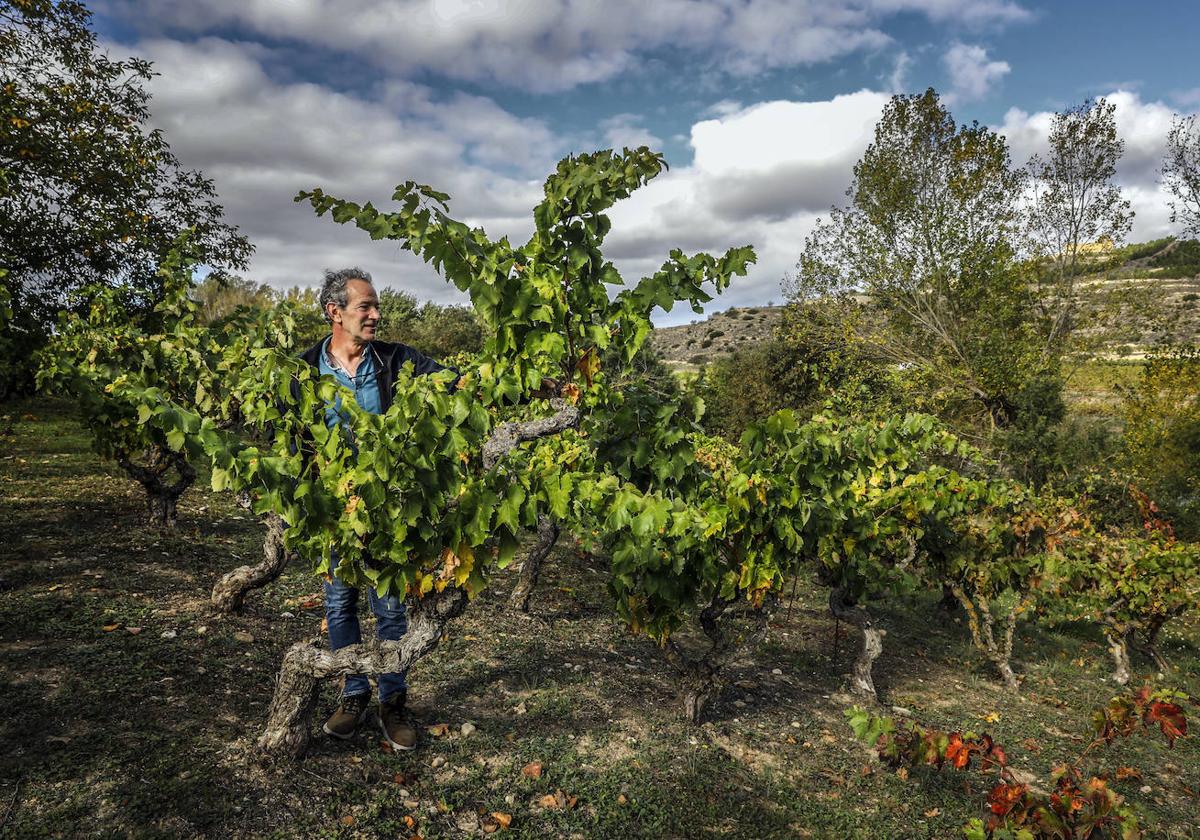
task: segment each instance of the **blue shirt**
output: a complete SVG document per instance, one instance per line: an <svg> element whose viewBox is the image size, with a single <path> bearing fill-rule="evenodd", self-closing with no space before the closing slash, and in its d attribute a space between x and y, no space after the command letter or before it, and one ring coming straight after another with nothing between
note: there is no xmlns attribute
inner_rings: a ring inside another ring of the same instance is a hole
<svg viewBox="0 0 1200 840"><path fill-rule="evenodd" d="M378 368L374 349L368 344L355 374L351 375L338 364L329 353L329 337L321 347L319 358L319 371L321 375L333 375L339 384L353 392L355 400L360 408L370 413L381 414L382 410L379 383L377 374ZM326 423L329 428L348 420L348 415L341 410L341 395L325 408Z"/></svg>

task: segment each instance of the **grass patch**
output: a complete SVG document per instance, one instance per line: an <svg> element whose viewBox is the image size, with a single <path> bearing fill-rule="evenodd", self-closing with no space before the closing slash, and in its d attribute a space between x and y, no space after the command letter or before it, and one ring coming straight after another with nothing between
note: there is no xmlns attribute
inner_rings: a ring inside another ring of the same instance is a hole
<svg viewBox="0 0 1200 840"><path fill-rule="evenodd" d="M217 577L260 551L261 527L227 497L207 492L203 476L181 501L179 529L168 535L143 528L140 488L89 452L88 440L60 403L38 400L5 407L15 420L0 459L0 515L6 536L0 551L0 675L6 699L0 759L0 809L9 808L3 831L12 837L407 837L446 838L472 835L493 810L512 815L510 837L942 838L979 813L984 783L949 774L916 774L907 783L882 769L843 724L841 686L855 643L827 617L821 589L804 587L754 656L737 664L707 723L697 728L683 723L674 679L656 647L619 627L607 609L605 569L565 547L550 560L528 617L505 608L511 573L501 573L452 628L450 637L410 674L411 696L423 723L448 723L449 736L427 735L415 753L392 754L369 726L347 743L317 736L301 764L262 768L253 761L253 741L265 719L279 657L288 644L319 632L320 611L298 606L320 588L305 568L292 568L264 591L250 595L245 614L226 618L210 612L207 595ZM1020 698L1010 698L972 649L960 622L935 620L930 600L916 597L873 607L889 633L876 676L883 698L935 726L984 728L983 716L997 712L1000 720L987 725L1020 768L1048 784L1050 766L1076 753L1091 707L1113 694L1102 641L1091 627L1074 625L1025 631L1017 650L1026 682ZM1153 837L1196 837L1200 755L1195 739L1179 741L1174 750L1142 738L1099 752L1100 769L1138 767L1143 778L1113 784L1147 815ZM1200 633L1194 623L1172 631L1163 649L1178 668L1162 682L1200 694ZM540 801L560 789L575 804L547 809ZM545 767L539 779L524 777L520 769L535 760ZM334 706L335 686L323 688L322 713ZM469 737L459 734L464 721L478 727Z"/></svg>

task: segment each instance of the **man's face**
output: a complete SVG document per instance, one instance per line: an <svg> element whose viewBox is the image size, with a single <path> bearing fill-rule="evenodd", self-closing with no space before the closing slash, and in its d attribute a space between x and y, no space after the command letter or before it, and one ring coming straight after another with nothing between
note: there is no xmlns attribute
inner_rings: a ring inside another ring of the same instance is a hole
<svg viewBox="0 0 1200 840"><path fill-rule="evenodd" d="M379 302L377 294L371 284L359 279L352 279L347 282L347 305L343 308L330 304L333 323L340 326L355 342L365 343L374 340L380 316Z"/></svg>

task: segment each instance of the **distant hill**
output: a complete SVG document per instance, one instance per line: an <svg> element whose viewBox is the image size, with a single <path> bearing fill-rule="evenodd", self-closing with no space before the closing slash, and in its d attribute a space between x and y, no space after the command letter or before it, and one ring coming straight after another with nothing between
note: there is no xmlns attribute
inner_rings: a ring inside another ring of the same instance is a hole
<svg viewBox="0 0 1200 840"><path fill-rule="evenodd" d="M1121 337L1113 342L1105 356L1135 358L1166 335L1176 341L1200 341L1200 241L1169 238L1116 248L1102 242L1088 249L1085 269L1077 283L1083 301L1084 319L1082 327L1087 330L1087 312L1107 298L1110 291L1123 288L1138 293L1134 296L1150 304L1149 312L1130 310L1122 314L1127 320ZM768 342L782 317L783 307L734 307L692 324L655 329L650 344L670 367L677 370L693 370L718 358Z"/></svg>
<svg viewBox="0 0 1200 840"><path fill-rule="evenodd" d="M763 307L734 307L692 324L655 329L651 336L651 345L669 366L677 370L695 369L719 357L762 344L770 340L782 316L783 307Z"/></svg>

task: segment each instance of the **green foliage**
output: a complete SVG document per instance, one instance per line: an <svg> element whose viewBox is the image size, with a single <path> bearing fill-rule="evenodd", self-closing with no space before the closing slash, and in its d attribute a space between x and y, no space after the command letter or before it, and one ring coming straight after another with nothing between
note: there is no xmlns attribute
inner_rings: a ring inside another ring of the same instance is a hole
<svg viewBox="0 0 1200 840"><path fill-rule="evenodd" d="M707 406L703 424L708 430L736 440L750 423L761 421L776 410L791 408L803 419L822 409L852 417L881 416L901 410L901 388L896 373L880 360L871 356L868 347L847 328L853 318L861 317L860 306L850 302L851 313L830 305L806 304L788 308L774 339L766 344L713 362L691 387Z"/></svg>
<svg viewBox="0 0 1200 840"><path fill-rule="evenodd" d="M472 309L464 306L444 305L428 302L419 307L414 306L407 316L389 300L385 309L384 297L398 296L389 289L381 293L382 328L379 336L385 340L404 342L439 360L444 360L458 353L476 354L482 349L484 338L483 328ZM389 316L388 309L398 309L394 315Z"/></svg>
<svg viewBox="0 0 1200 840"><path fill-rule="evenodd" d="M921 374L932 390L947 390L951 399L974 407L973 416L966 419L978 428L1011 423L1013 399L1025 380L1046 367L1029 280L1015 260L1022 221L1019 210L1024 175L1011 167L1005 139L979 124L958 126L932 89L920 95L893 97L877 125L873 142L855 166L850 208L836 209L806 240L791 293L794 301L866 294L877 317L856 327L880 354Z"/></svg>
<svg viewBox="0 0 1200 840"><path fill-rule="evenodd" d="M1200 545L1178 540L1168 522L1159 518L1159 509L1144 493L1130 488L1142 514L1141 528L1123 532L1110 528L1101 530L1086 516L1069 541L1047 566L1048 585L1043 594L1042 611L1053 620L1092 620L1103 627L1112 644L1123 645L1128 641L1141 647L1140 635L1151 654L1159 657L1153 643L1168 622L1200 608Z"/></svg>
<svg viewBox="0 0 1200 840"><path fill-rule="evenodd" d="M242 308L218 325L206 326L199 321L197 306L192 300L191 264L196 255L188 240L182 240L159 268L164 298L151 312L131 318L115 289L93 288L85 316L64 311L55 335L38 358L38 387L68 393L92 436L94 449L103 457L114 459L154 495L172 468L180 473L184 488L189 481L187 463L175 455L184 447L185 427L146 424L151 409L131 388L151 389L169 400L181 425L190 416L203 416L225 425L238 421L240 406L223 387L227 377L241 375L250 364L253 349L267 345L290 348L295 319L288 306L258 314Z"/></svg>
<svg viewBox="0 0 1200 840"><path fill-rule="evenodd" d="M604 211L663 168L661 158L645 149L564 159L545 184L546 199L534 211L536 229L531 241L518 248L448 216L447 196L411 182L396 189L400 210L388 213L324 195L319 189L299 196L338 223L353 222L376 238L394 238L427 261L470 297L476 313L488 328L482 351L467 371L460 390L449 392L449 375L400 377L390 410L380 416L364 413L344 395L345 422L329 430L320 419L322 407L338 394L332 379L321 379L306 365L269 347L252 353L254 369L227 383L248 425L266 439L256 444L218 428L209 418L184 410L167 393L153 387L126 386L125 393L144 402L146 423L181 435L189 452L212 459L214 484L249 491L257 510L276 510L288 525L288 545L318 560L318 571L327 571L335 550L341 562L337 573L349 582L369 581L382 590L416 595L460 585L472 594L485 584L490 571L512 559L519 533L544 513L557 519L571 518L573 508L594 508L608 498L617 475L601 472L594 453L600 445L616 470L663 475L679 471L686 457L644 441L682 439L667 423L676 410L670 405L654 408L636 389L613 391L602 359L613 355L622 366L632 364L650 331L649 313L655 308L690 303L695 310L710 299L704 285L720 291L734 274L744 274L753 252L732 248L724 257L686 256L675 250L660 271L611 297L607 288L622 282L615 269L599 251L610 224ZM494 468L484 467L483 446L497 424L500 408L537 389L547 375L557 377L567 398L578 403L587 418L581 434L570 433L524 445ZM651 435L629 436L628 426L614 427L607 418L644 415L648 410L660 421ZM625 429L622 439L605 442L593 429ZM642 533L650 519L643 515L637 528ZM658 503L638 497L642 508Z"/></svg>
<svg viewBox="0 0 1200 840"><path fill-rule="evenodd" d="M18 379L31 372L23 364L46 339L47 328L71 295L94 283L121 290L124 305L148 311L164 292L156 270L183 229L193 229L192 246L204 264L242 268L251 250L247 241L222 221L212 182L199 173L181 168L160 131L148 128L149 96L144 86L153 74L149 63L141 59L112 60L97 48L95 35L89 30L90 14L80 2L29 1L0 3L0 166L6 174L0 182L0 264L9 270L3 283L10 294L14 313L12 328L20 337L5 346L2 366Z"/></svg>
<svg viewBox="0 0 1200 840"><path fill-rule="evenodd" d="M1045 345L1055 359L1063 352L1080 318L1080 301L1074 280L1089 261L1088 250L1100 242L1110 246L1121 241L1131 228L1133 213L1113 179L1125 145L1116 132L1115 104L1102 100L1087 100L1081 105L1055 114L1051 122L1047 157L1034 156L1027 165L1033 191L1027 220L1036 306L1040 315L1040 329Z"/></svg>
<svg viewBox="0 0 1200 840"><path fill-rule="evenodd" d="M1148 357L1139 380L1131 387L1122 389L1124 429L1124 472L1127 478L1152 497L1184 539L1200 538L1200 346L1180 345L1160 349Z"/></svg>

